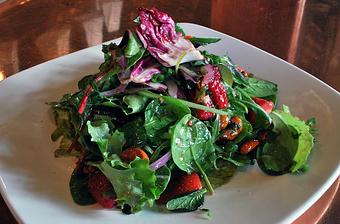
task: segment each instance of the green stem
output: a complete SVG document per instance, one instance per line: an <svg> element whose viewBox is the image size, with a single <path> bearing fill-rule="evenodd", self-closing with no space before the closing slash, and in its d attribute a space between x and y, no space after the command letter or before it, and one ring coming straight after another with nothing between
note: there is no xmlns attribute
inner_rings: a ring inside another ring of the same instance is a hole
<svg viewBox="0 0 340 224"><path fill-rule="evenodd" d="M198 104L188 101L176 98L169 96L165 96L151 92L146 90L141 90L143 91L139 91L138 94L146 97L154 99L158 99L163 98L166 103L168 97L168 99L171 99L176 100L182 103L191 108L198 109L210 112L221 115L228 115L228 112L221 110L220 110L213 108L208 107Z"/></svg>
<svg viewBox="0 0 340 224"><path fill-rule="evenodd" d="M193 153L192 151L192 147L190 147L190 151L192 155L193 159L193 160L199 171L203 176L203 178L205 182L209 192L212 195L214 195L214 190L208 178L208 177L200 165L195 158Z"/></svg>

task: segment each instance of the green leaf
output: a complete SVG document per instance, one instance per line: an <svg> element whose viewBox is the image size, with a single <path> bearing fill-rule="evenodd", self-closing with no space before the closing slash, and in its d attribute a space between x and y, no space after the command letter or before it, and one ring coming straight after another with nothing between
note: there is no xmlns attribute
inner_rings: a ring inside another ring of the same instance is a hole
<svg viewBox="0 0 340 224"><path fill-rule="evenodd" d="M134 23L139 24L140 24L140 17L138 15L133 21Z"/></svg>
<svg viewBox="0 0 340 224"><path fill-rule="evenodd" d="M213 166L213 162L215 159L215 148L213 145L210 132L203 122L189 114L187 114L180 120L176 124L173 129L171 139L171 148L172 158L177 167L184 171L188 173L195 172L200 173L203 177L206 183L208 190L213 194L213 189L206 174L206 172Z"/></svg>
<svg viewBox="0 0 340 224"><path fill-rule="evenodd" d="M183 110L185 108L191 108L203 110L221 115L228 115L228 113L222 110L220 110L213 108L208 107L188 101L176 98L169 96L165 96L151 92L146 90L143 90L138 92L139 95L145 96L152 99L162 99L166 102L172 103L177 105L181 107L179 110Z"/></svg>
<svg viewBox="0 0 340 224"><path fill-rule="evenodd" d="M123 109L124 113L128 115L130 114L137 113L143 110L148 100L148 98L143 96L137 95L125 95L123 98L123 102L125 103L127 107L125 108L124 106Z"/></svg>
<svg viewBox="0 0 340 224"><path fill-rule="evenodd" d="M156 174L157 179L155 184L157 188L156 189L155 193L157 196L158 197L163 193L168 185L169 182L171 177L171 173L170 169L166 166L162 166L162 167L158 169L155 172L155 176Z"/></svg>
<svg viewBox="0 0 340 224"><path fill-rule="evenodd" d="M56 158L63 157L67 157L69 156L74 157L78 157L82 154L80 152L72 148L70 150L70 147L72 144L74 140L75 139L69 139L68 137L64 136L63 136L60 142L59 147L59 148L55 150L54 155Z"/></svg>
<svg viewBox="0 0 340 224"><path fill-rule="evenodd" d="M128 32L127 30L127 34L125 34L122 42L125 43L126 39L128 38L126 46L124 52L124 54L127 59L127 68L129 68L135 64L136 62L142 58L146 50L147 49L143 48L138 38L137 38L135 33L129 30Z"/></svg>
<svg viewBox="0 0 340 224"><path fill-rule="evenodd" d="M273 113L280 116L280 120L281 118L285 124L286 123L289 128L291 134L293 134L291 138L295 138L297 137L298 144L295 152L294 154L292 149L290 152L293 156L294 165L291 168L291 172L295 172L301 168L307 160L312 148L313 148L314 142L314 137L311 135L310 130L310 126L308 126L305 122L294 116L289 113L282 111L277 110L273 112Z"/></svg>
<svg viewBox="0 0 340 224"><path fill-rule="evenodd" d="M213 164L215 153L212 143L211 139L211 135L208 129L203 122L192 116L193 115L188 114L178 121L174 128L171 140L171 148L172 156L173 160L178 167L182 170L189 173L194 172L200 172L196 164L195 160L201 165L204 170L211 168ZM189 122L191 123L189 126Z"/></svg>
<svg viewBox="0 0 340 224"><path fill-rule="evenodd" d="M213 65L223 65L227 67L232 74L233 76L233 81L238 84L246 86L248 85L248 81L245 78L238 70L236 66L231 60L228 55L220 56L212 54L210 54L206 51L202 51L204 52L201 52L208 62Z"/></svg>
<svg viewBox="0 0 340 224"><path fill-rule="evenodd" d="M140 117L136 119L124 124L123 126L119 128L119 131L124 132L124 137L125 135L126 142L125 146L127 147L131 147L133 146L138 147L142 147L146 144L147 140L147 137L145 129L143 125L144 125L144 120Z"/></svg>
<svg viewBox="0 0 340 224"><path fill-rule="evenodd" d="M272 120L268 113L261 107L253 101L249 95L242 89L238 87L236 87L235 90L240 94L242 99L238 100L248 108L252 110L256 115L256 121L254 125L252 126L256 129L257 128L262 128L264 129L269 127L272 122Z"/></svg>
<svg viewBox="0 0 340 224"><path fill-rule="evenodd" d="M206 189L202 189L191 193L187 195L177 198L171 200L167 202L166 207L167 209L171 211L186 212L194 211L198 209L199 207L203 205L204 201L204 195L207 191Z"/></svg>
<svg viewBox="0 0 340 224"><path fill-rule="evenodd" d="M95 199L92 196L88 189L88 175L78 171L78 169L75 169L72 174L70 180L69 184L71 195L75 203L79 205L88 205L96 203Z"/></svg>
<svg viewBox="0 0 340 224"><path fill-rule="evenodd" d="M215 168L207 174L211 184L212 185L214 189L223 185L228 182L236 171L237 168L238 167L233 164L223 159L217 159L215 163Z"/></svg>
<svg viewBox="0 0 340 224"><path fill-rule="evenodd" d="M144 54L146 51L146 49L142 48L140 48L140 51L139 51L134 55L129 58L127 58L127 69L131 68L132 66L136 64L136 62L140 60L144 55Z"/></svg>
<svg viewBox="0 0 340 224"><path fill-rule="evenodd" d="M261 169L265 172L272 175L278 175L289 172L296 172L304 167L314 143L314 139L310 132L310 127L303 121L293 116L286 111L276 110L271 113L274 127L273 132L277 135L271 142L267 143L261 148L258 150L257 157L258 163Z"/></svg>
<svg viewBox="0 0 340 224"><path fill-rule="evenodd" d="M232 86L233 84L233 74L231 70L230 71L229 67L222 65L218 65L219 71L222 77L223 81L227 83L228 85Z"/></svg>
<svg viewBox="0 0 340 224"><path fill-rule="evenodd" d="M141 49L141 45L138 38L136 36L134 32L131 32L129 29L128 33L129 37L127 45L125 49L125 56L128 58L130 58L138 53Z"/></svg>
<svg viewBox="0 0 340 224"><path fill-rule="evenodd" d="M184 36L186 35L182 27L177 23L175 25L175 29L176 33L181 33L183 37Z"/></svg>
<svg viewBox="0 0 340 224"><path fill-rule="evenodd" d="M251 97L266 97L274 95L276 95L278 91L278 88L276 84L265 80L254 78L249 77L248 79L247 77L248 83L248 85L244 88L242 89Z"/></svg>
<svg viewBox="0 0 340 224"><path fill-rule="evenodd" d="M88 133L90 134L92 142L96 142L102 154L104 159L107 159L110 155L114 154L118 154L121 152L122 148L125 143L124 133L120 132L117 130L111 134L110 135L110 130L109 126L107 122L95 123L91 123L89 120L87 123Z"/></svg>
<svg viewBox="0 0 340 224"><path fill-rule="evenodd" d="M196 46L198 45L199 46L203 46L213 43L215 43L221 40L220 38L208 38L196 37L192 37L188 39Z"/></svg>
<svg viewBox="0 0 340 224"><path fill-rule="evenodd" d="M137 212L141 210L143 206L147 203L151 206L155 200L159 198L160 195L163 191L168 183L169 177L166 175L170 174L166 168L163 169L157 173L149 168L149 164L147 160L137 158L130 163L130 167L126 169L117 169L112 167L105 162L97 163L91 163L89 164L95 166L100 169L103 173L110 181L112 185L117 196L117 203L119 207L123 207L125 205L130 205L132 212Z"/></svg>
<svg viewBox="0 0 340 224"><path fill-rule="evenodd" d="M95 77L95 75L86 75L88 76L84 76L79 82L78 80L78 87L80 90L84 90L86 88L94 81Z"/></svg>
<svg viewBox="0 0 340 224"><path fill-rule="evenodd" d="M167 133L170 125L172 125L175 121L179 119L185 115L191 112L189 108L185 105L180 102L171 99L166 101L162 104L158 99L151 101L148 105L145 110L145 121L144 125L146 132L147 136L148 136L152 143L157 143L158 145L161 140L161 136L166 132Z"/></svg>
<svg viewBox="0 0 340 224"><path fill-rule="evenodd" d="M165 75L163 74L154 74L152 77L151 81L154 83L159 83L164 81L165 79Z"/></svg>

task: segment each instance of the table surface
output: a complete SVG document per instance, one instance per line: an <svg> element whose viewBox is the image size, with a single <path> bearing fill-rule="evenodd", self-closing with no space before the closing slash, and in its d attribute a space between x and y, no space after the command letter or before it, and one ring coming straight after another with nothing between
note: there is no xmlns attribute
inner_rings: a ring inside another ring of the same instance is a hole
<svg viewBox="0 0 340 224"><path fill-rule="evenodd" d="M340 90L340 4L338 0L194 0L175 0L169 1L153 0L79 0L75 1L67 0L0 0L0 81L18 72L57 57L122 36L125 30L134 26L132 21L136 15L136 7L156 7L169 13L177 22L189 22L207 26L245 41L277 56L299 67L324 81L338 91ZM298 223L340 223L339 209L340 205L340 195L337 191L340 180L337 180L323 197L319 201L295 222ZM0 196L0 223L16 223L4 202Z"/></svg>

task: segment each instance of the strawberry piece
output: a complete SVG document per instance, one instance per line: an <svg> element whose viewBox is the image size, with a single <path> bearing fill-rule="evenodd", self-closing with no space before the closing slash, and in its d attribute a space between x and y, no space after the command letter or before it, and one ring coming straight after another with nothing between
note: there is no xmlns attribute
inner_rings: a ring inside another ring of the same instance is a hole
<svg viewBox="0 0 340 224"><path fill-rule="evenodd" d="M213 70L214 74L214 78L213 79L208 85L208 90L211 91L212 95L213 102L216 104L219 109L224 109L228 107L228 103L227 92L225 87L221 81L221 76L219 72L218 67L214 67Z"/></svg>
<svg viewBox="0 0 340 224"><path fill-rule="evenodd" d="M273 109L274 107L274 103L271 101L266 100L261 98L254 97L253 99L255 103L259 105L264 110L269 114Z"/></svg>
<svg viewBox="0 0 340 224"><path fill-rule="evenodd" d="M208 120L210 120L214 115L214 113L203 110L197 110L196 114L197 118L203 121ZM197 103L199 103L205 106L212 108L214 108L214 105L209 95L204 95L199 99Z"/></svg>
<svg viewBox="0 0 340 224"><path fill-rule="evenodd" d="M146 159L149 160L149 158L147 154L141 149L136 147L132 147L128 149L127 149L122 152L121 151L120 157L124 162L129 163L134 160L137 156L142 159Z"/></svg>
<svg viewBox="0 0 340 224"><path fill-rule="evenodd" d="M89 176L88 187L89 190L93 197L99 204L105 208L113 208L116 204L116 197L111 195L107 195L112 192L113 192L113 188L110 182L106 177L104 174L99 171L95 171Z"/></svg>
<svg viewBox="0 0 340 224"><path fill-rule="evenodd" d="M247 117L248 120L253 126L256 122L256 115L254 111L250 109L249 109Z"/></svg>
<svg viewBox="0 0 340 224"><path fill-rule="evenodd" d="M164 204L168 202L170 200L193 192L202 188L201 182L198 174L197 173L185 174L187 173L182 173L180 174L175 176L170 182L167 188L160 197L157 201L158 204Z"/></svg>

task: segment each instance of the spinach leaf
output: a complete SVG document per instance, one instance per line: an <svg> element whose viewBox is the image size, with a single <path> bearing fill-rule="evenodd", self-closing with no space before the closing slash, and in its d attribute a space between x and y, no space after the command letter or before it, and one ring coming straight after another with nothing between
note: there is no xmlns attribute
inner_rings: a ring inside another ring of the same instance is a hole
<svg viewBox="0 0 340 224"><path fill-rule="evenodd" d="M141 45L139 41L139 40L134 33L129 30L128 33L128 40L127 45L124 51L126 57L129 58L130 58L138 53L141 49Z"/></svg>
<svg viewBox="0 0 340 224"><path fill-rule="evenodd" d="M157 136L158 138L165 130L164 129L177 120L177 117L172 110L171 111L167 105L168 104L161 104L159 100L152 100L148 105L145 110L145 121L144 125L146 132L147 135L153 142Z"/></svg>
<svg viewBox="0 0 340 224"><path fill-rule="evenodd" d="M209 191L213 194L213 189L205 172L211 169L216 156L215 152L215 148L213 145L210 132L204 123L190 114L186 114L181 120L179 120L176 124L172 130L171 143L171 151L173 160L177 167L184 171L189 173L194 172L200 173L203 177L207 185Z"/></svg>
<svg viewBox="0 0 340 224"><path fill-rule="evenodd" d="M145 110L145 121L144 125L146 132L147 136L150 138L151 142L160 142L160 137L164 132L168 132L168 127L172 124L177 120L186 114L191 112L189 108L177 101L169 100L162 104L158 99L151 101L148 105Z"/></svg>
<svg viewBox="0 0 340 224"><path fill-rule="evenodd" d="M229 67L222 65L218 65L219 71L222 77L223 81L227 83L230 86L234 85L233 84L233 73L230 69Z"/></svg>
<svg viewBox="0 0 340 224"><path fill-rule="evenodd" d="M205 189L200 189L202 190L195 191L187 195L177 198L171 200L167 202L166 207L167 209L171 211L184 212L188 212L197 210L199 207L203 205L204 201L204 194L208 191Z"/></svg>
<svg viewBox="0 0 340 224"><path fill-rule="evenodd" d="M253 101L249 95L242 89L238 87L235 88L235 89L241 97L241 98L239 101L247 107L247 108L252 110L256 115L256 121L254 125L252 126L256 129L258 128L262 128L264 129L269 127L272 122L272 120L268 113L261 107Z"/></svg>
<svg viewBox="0 0 340 224"><path fill-rule="evenodd" d="M178 121L174 128L171 139L171 147L172 157L176 165L182 170L189 173L194 172L200 172L197 166L197 162L205 171L211 168L214 160L215 152L211 139L211 135L208 129L204 123L196 118L189 114Z"/></svg>
<svg viewBox="0 0 340 224"><path fill-rule="evenodd" d="M218 187L223 185L228 182L236 171L237 168L238 167L233 164L223 159L219 158L215 161L215 165L214 169L207 174L211 184L212 185L214 189Z"/></svg>
<svg viewBox="0 0 340 224"><path fill-rule="evenodd" d="M131 68L132 66L136 64L136 62L140 60L144 55L146 51L147 50L141 47L139 51L134 55L129 58L127 58L127 69Z"/></svg>
<svg viewBox="0 0 340 224"><path fill-rule="evenodd" d="M188 39L193 43L195 47L207 45L213 43L215 43L221 40L220 38L208 38L196 37L192 37Z"/></svg>
<svg viewBox="0 0 340 224"><path fill-rule="evenodd" d="M156 149L152 154L151 158L150 159L150 163L151 163L157 160L160 154L163 150L168 149L168 147L170 144L168 140L167 140L163 142L162 142Z"/></svg>
<svg viewBox="0 0 340 224"><path fill-rule="evenodd" d="M162 166L162 167L156 170L155 173L157 179L155 183L156 187L155 193L157 196L158 199L161 194L162 194L168 185L169 182L171 177L171 173L170 169L166 166Z"/></svg>
<svg viewBox="0 0 340 224"><path fill-rule="evenodd" d="M251 159L248 155L244 155L237 153L233 153L231 157L225 159L228 161L238 167L247 166L253 164L254 164L252 158Z"/></svg>
<svg viewBox="0 0 340 224"><path fill-rule="evenodd" d="M146 49L142 47L142 46L138 38L137 38L135 33L131 31L127 31L124 35L122 40L119 46L122 48L124 48L124 55L121 56L123 57L125 56L127 60L127 63L126 68L128 69L134 65L139 59L141 59L146 51Z"/></svg>
<svg viewBox="0 0 340 224"><path fill-rule="evenodd" d="M247 77L248 84L242 89L251 97L266 97L270 96L275 95L277 94L278 90L277 84L265 80L254 78L249 77L248 79Z"/></svg>
<svg viewBox="0 0 340 224"><path fill-rule="evenodd" d="M92 196L88 189L88 175L81 172L76 168L73 172L70 179L69 184L71 195L75 203L79 205L88 205L96 203L95 199Z"/></svg>
<svg viewBox="0 0 340 224"><path fill-rule="evenodd" d="M124 136L126 140L126 142L125 146L128 147L136 146L137 147L144 147L147 141L147 137L145 129L143 125L144 123L143 119L139 117L125 124L118 129L120 132L124 132Z"/></svg>

